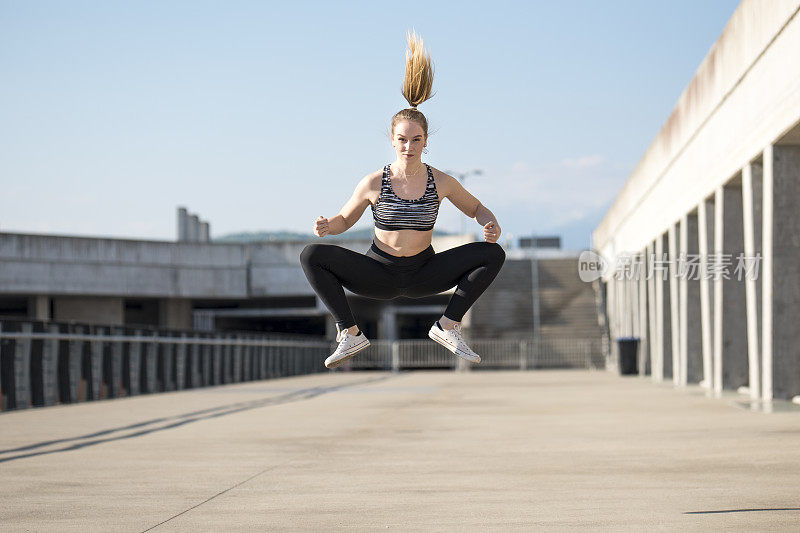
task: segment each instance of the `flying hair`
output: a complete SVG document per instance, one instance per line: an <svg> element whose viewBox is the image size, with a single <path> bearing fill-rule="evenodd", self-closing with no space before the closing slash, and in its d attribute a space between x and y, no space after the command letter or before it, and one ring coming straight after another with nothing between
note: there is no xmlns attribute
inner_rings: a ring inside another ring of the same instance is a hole
<svg viewBox="0 0 800 533"><path fill-rule="evenodd" d="M433 84L434 68L430 56L423 46L423 39L413 31L407 33L408 49L406 53L405 77L401 92L411 108L404 109L395 114L392 119L390 134L392 135L397 124L404 120L415 122L421 126L426 136L428 135L428 123L424 114L417 109L419 105L433 96L432 88Z"/></svg>
<svg viewBox="0 0 800 533"><path fill-rule="evenodd" d="M408 49L406 53L406 61L405 76L402 93L409 105L414 108L432 97L432 90L434 70L430 57L424 48L422 38L412 31L407 34Z"/></svg>

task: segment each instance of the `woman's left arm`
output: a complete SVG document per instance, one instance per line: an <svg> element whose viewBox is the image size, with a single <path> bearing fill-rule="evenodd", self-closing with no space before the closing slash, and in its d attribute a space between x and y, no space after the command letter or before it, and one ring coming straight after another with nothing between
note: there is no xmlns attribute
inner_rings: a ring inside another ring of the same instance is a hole
<svg viewBox="0 0 800 533"><path fill-rule="evenodd" d="M484 227L484 237L487 242L496 242L501 232L500 226L492 212L482 204L479 204L476 210L475 220Z"/></svg>
<svg viewBox="0 0 800 533"><path fill-rule="evenodd" d="M474 219L484 227L484 237L489 242L496 242L501 232L500 226L492 212L480 203L480 201L467 191L456 178L434 168L435 175L437 178L437 187L440 187L445 197L449 199L456 207L469 217Z"/></svg>

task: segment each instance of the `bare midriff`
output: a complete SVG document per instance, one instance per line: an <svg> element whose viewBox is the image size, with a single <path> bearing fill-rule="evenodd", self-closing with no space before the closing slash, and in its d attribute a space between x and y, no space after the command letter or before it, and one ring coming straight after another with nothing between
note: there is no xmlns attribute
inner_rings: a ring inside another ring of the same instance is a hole
<svg viewBox="0 0 800 533"><path fill-rule="evenodd" d="M375 228L375 245L380 249L392 255L402 257L415 255L423 251L431 245L433 230L426 231L410 230L400 230L392 231Z"/></svg>

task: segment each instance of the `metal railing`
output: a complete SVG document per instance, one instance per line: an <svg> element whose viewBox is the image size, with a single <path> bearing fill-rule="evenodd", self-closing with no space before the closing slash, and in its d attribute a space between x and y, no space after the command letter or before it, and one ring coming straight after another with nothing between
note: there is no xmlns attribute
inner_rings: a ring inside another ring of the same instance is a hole
<svg viewBox="0 0 800 533"><path fill-rule="evenodd" d="M173 331L126 327L2 320L0 324L0 410L17 409L170 391L328 371L323 361L337 347L335 342L299 336L229 334L221 332ZM480 365L469 364L432 340L371 341L371 345L336 370L380 370L395 371L421 369L483 370L502 369L527 370L549 368L601 368L604 364L600 339L532 339L471 339L470 346L483 357Z"/></svg>
<svg viewBox="0 0 800 533"><path fill-rule="evenodd" d="M471 348L482 357L481 363L476 365L466 362L435 342L428 340L371 341L371 345L343 365L343 369L377 369L397 371L401 370L441 368L459 370L488 370L507 369L526 370L552 368L577 368L596 369L604 367L601 339L584 339L576 338L562 339L540 338L520 339L467 339Z"/></svg>
<svg viewBox="0 0 800 533"><path fill-rule="evenodd" d="M327 371L322 361L331 353L331 344L327 341L276 336L156 330L141 328L17 321L0 321L0 410L16 409L162 392Z"/></svg>

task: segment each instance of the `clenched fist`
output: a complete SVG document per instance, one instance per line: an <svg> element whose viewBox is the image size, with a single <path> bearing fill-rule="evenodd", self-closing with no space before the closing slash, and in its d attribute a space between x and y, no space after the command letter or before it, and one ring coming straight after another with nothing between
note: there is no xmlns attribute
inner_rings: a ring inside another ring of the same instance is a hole
<svg viewBox="0 0 800 533"><path fill-rule="evenodd" d="M329 233L329 220L323 216L319 216L315 223L313 231L314 234L321 237Z"/></svg>
<svg viewBox="0 0 800 533"><path fill-rule="evenodd" d="M492 243L496 243L501 231L501 230L498 224L494 222L488 222L484 227L484 236L486 241Z"/></svg>

